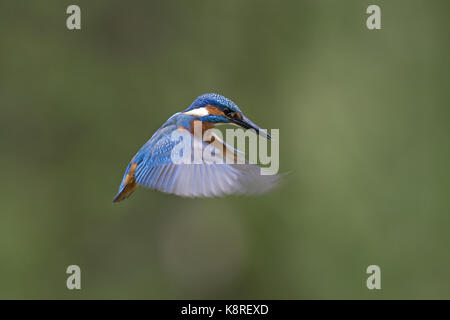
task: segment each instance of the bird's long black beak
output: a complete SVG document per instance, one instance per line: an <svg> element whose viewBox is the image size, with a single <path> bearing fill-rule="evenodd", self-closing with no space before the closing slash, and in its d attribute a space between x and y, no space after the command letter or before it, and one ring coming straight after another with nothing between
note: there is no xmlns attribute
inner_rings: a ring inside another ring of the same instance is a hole
<svg viewBox="0 0 450 320"><path fill-rule="evenodd" d="M242 119L237 119L237 118L232 120L233 123L246 129L252 129L256 131L256 133L268 139L269 140L271 140L271 137L266 131L262 129L257 125L248 119L246 117L242 116Z"/></svg>

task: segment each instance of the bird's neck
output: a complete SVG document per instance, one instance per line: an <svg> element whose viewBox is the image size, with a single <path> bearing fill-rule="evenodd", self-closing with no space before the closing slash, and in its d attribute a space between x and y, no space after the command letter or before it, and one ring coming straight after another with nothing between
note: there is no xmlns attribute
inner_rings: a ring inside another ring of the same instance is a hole
<svg viewBox="0 0 450 320"><path fill-rule="evenodd" d="M207 130L215 127L214 123L208 122L202 122L201 120L197 119L193 119L190 124L190 128L189 130L191 134L195 134L194 133L195 128L201 128L201 133L203 136L203 133Z"/></svg>

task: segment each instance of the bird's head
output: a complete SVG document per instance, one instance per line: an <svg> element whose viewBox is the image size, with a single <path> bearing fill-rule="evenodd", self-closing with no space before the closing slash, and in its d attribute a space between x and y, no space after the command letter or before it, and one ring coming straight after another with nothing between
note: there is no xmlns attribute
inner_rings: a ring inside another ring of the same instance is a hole
<svg viewBox="0 0 450 320"><path fill-rule="evenodd" d="M201 121L217 124L234 124L246 129L253 129L260 135L269 139L272 137L265 131L244 116L242 112L234 102L227 98L218 94L213 93L209 93L199 96L184 112L184 114L196 117Z"/></svg>

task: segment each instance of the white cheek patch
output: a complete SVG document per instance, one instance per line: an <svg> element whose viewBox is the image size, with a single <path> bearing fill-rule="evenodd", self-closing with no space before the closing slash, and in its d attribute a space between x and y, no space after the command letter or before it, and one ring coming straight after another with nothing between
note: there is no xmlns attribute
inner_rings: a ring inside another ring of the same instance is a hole
<svg viewBox="0 0 450 320"><path fill-rule="evenodd" d="M203 107L201 108L194 109L184 113L185 115L189 115L194 116L201 117L209 115L209 113L207 109Z"/></svg>

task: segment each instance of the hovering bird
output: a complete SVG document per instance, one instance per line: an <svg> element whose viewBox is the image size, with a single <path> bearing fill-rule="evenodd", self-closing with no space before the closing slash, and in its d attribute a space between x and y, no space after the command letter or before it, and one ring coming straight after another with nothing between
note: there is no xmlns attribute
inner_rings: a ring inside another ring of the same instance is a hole
<svg viewBox="0 0 450 320"><path fill-rule="evenodd" d="M174 163L170 154L178 142L171 138L174 131L184 129L192 135L194 126L200 125L203 131L213 128L218 124L233 124L246 129L253 129L258 134L270 140L270 135L244 116L242 112L234 102L218 94L210 93L199 96L185 111L176 113L165 122L141 148L128 164L118 192L112 202L118 202L130 196L139 185L147 187L168 193L186 197L212 197L233 194L262 194L272 189L279 180L279 175L261 175L261 168L246 161L239 163L212 163L208 162L196 163ZM220 143L223 148L217 148L216 152L220 153L224 156L242 157L242 153L229 146L215 135L213 140ZM200 145L204 147L211 142L202 141Z"/></svg>

